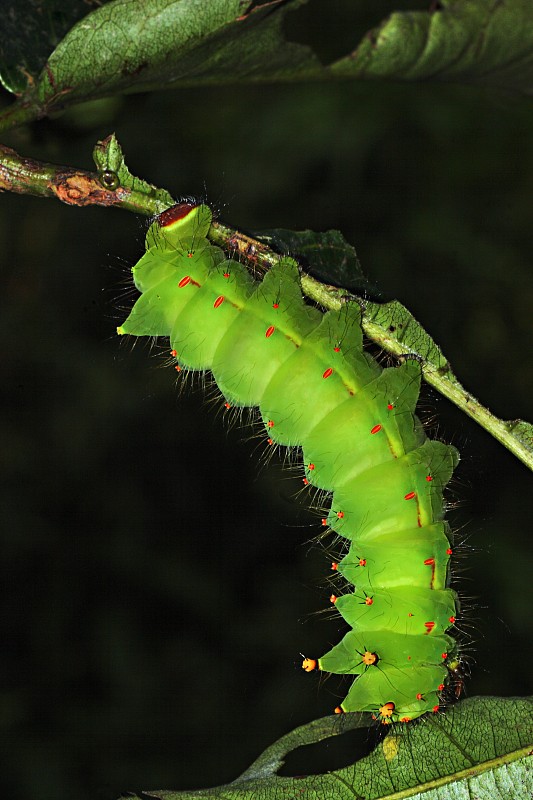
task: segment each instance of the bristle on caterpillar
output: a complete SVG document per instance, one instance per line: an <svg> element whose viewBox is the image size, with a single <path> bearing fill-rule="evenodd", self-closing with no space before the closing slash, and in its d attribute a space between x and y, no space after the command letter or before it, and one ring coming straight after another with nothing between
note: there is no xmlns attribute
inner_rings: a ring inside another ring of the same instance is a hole
<svg viewBox="0 0 533 800"><path fill-rule="evenodd" d="M184 202L163 212L150 227L146 240L146 252L133 269L134 283L141 294L125 322L117 329L120 334L169 337L171 360L177 372L211 372L217 386L216 403L232 414L255 408L254 426L262 432L267 448L283 447L298 448L303 468L302 484L325 494L332 502L320 509L322 526L344 543L343 553L330 566L345 586L330 596L330 602L351 628L342 640L320 659L304 658L301 668L354 676L354 682L336 712L367 711L384 724L411 720L439 709L442 697L460 681L458 644L447 631L455 625L459 607L455 593L449 586L449 563L452 553L452 535L445 518L443 491L458 461L456 448L428 438L415 414L420 385L420 365L406 357L399 366L382 368L363 351L360 308L354 303L324 314L306 304L301 294L298 266L291 258L281 258L259 283L244 268L206 240L212 217L207 206Z"/></svg>

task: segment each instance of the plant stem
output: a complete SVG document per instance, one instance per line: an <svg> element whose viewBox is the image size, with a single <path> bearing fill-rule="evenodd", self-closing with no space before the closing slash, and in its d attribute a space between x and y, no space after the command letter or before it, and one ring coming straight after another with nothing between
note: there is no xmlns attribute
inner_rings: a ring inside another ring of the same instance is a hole
<svg viewBox="0 0 533 800"><path fill-rule="evenodd" d="M119 186L113 190L106 187L99 173L50 164L23 157L10 148L0 144L0 190L43 197L54 197L69 205L86 206L91 205L114 206L136 213L151 215L161 212L165 207L155 198L149 194L132 188Z"/></svg>
<svg viewBox="0 0 533 800"><path fill-rule="evenodd" d="M437 357L428 357L391 333L391 326L378 321L381 305L368 302L341 289L321 283L306 273L301 273L301 284L303 293L326 309L338 310L348 301L357 302L362 310L362 326L366 335L386 351L398 357L414 356L420 362L424 379L483 427L533 471L533 446L529 425L520 421L506 422L499 419L461 386L441 352L426 334L427 339L437 352ZM169 205L163 198L169 196L164 192L131 177L131 186L120 185L113 189L106 187L103 174L45 163L22 157L10 148L0 145L0 190L46 197L54 197L67 204L82 206L95 205L112 206L136 213L152 216L164 210ZM214 221L208 235L210 240L246 261L255 269L268 270L280 256L261 241L241 233L219 221ZM402 310L418 328L424 333L406 309Z"/></svg>

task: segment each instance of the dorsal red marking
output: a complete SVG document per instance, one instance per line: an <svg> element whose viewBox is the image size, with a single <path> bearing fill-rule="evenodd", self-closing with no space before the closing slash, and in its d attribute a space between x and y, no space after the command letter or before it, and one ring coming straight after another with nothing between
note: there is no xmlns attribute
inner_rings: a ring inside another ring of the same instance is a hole
<svg viewBox="0 0 533 800"><path fill-rule="evenodd" d="M172 206L159 214L157 218L160 227L166 227L186 217L193 209L197 207L197 204L189 203L180 203Z"/></svg>
<svg viewBox="0 0 533 800"><path fill-rule="evenodd" d="M412 491L407 494L404 497L405 500L410 500L415 498L416 496L416 492L414 491Z"/></svg>
<svg viewBox="0 0 533 800"><path fill-rule="evenodd" d="M371 429L370 433L373 434L375 434L382 430L382 428L381 424L377 424Z"/></svg>
<svg viewBox="0 0 533 800"><path fill-rule="evenodd" d="M218 308L223 303L225 298L222 295L217 297L213 304L214 308Z"/></svg>
<svg viewBox="0 0 533 800"><path fill-rule="evenodd" d="M432 571L430 583L430 588L432 589L434 588L435 570L435 559L433 558L429 558L425 560L424 561L424 565L432 567Z"/></svg>
<svg viewBox="0 0 533 800"><path fill-rule="evenodd" d="M183 288L191 282L191 277L187 275L188 276L185 276L180 280L178 284L179 288Z"/></svg>
<svg viewBox="0 0 533 800"><path fill-rule="evenodd" d="M266 331L265 333L265 337L267 338L271 337L275 330L275 327L273 326L269 326Z"/></svg>
<svg viewBox="0 0 533 800"><path fill-rule="evenodd" d="M424 625L426 629L426 634L428 634L432 632L435 627L435 622L433 621L429 621L424 623Z"/></svg>
<svg viewBox="0 0 533 800"><path fill-rule="evenodd" d="M333 369L331 368L327 368L324 372L322 377L325 379L329 378L332 374L333 373Z"/></svg>

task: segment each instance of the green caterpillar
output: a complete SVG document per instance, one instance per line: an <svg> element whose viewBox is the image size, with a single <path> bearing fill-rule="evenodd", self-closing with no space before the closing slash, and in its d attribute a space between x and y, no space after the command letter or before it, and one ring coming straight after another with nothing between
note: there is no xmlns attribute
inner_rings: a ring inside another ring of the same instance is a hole
<svg viewBox="0 0 533 800"><path fill-rule="evenodd" d="M410 359L398 367L382 369L362 348L360 308L348 303L342 310L323 313L305 303L300 289L298 268L294 260L282 257L258 284L239 262L226 259L222 251L206 240L212 214L207 206L184 202L162 213L147 231L146 253L133 268L134 283L141 294L118 333L139 336L167 336L177 370L211 371L228 405L239 407L258 407L269 444L301 447L305 472L304 482L331 493L331 507L322 524L343 539L346 554L332 568L352 585L347 593L330 599L352 630L320 660L304 659L303 668L357 676L337 711L369 711L384 723L412 720L429 711L437 711L446 686L458 664L458 645L447 632L456 623L457 595L448 587L452 537L444 516L443 491L459 459L455 448L427 438L414 412L420 389L420 366Z"/></svg>

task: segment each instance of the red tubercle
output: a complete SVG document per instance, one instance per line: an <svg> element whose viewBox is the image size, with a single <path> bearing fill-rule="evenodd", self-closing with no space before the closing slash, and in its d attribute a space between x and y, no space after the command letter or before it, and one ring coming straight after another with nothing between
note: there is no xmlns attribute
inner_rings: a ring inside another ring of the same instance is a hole
<svg viewBox="0 0 533 800"><path fill-rule="evenodd" d="M331 368L327 368L324 372L322 377L325 379L329 378L333 373L333 369Z"/></svg>
<svg viewBox="0 0 533 800"><path fill-rule="evenodd" d="M381 424L377 424L371 429L370 433L373 434L375 434L381 431L382 430L382 426Z"/></svg>
<svg viewBox="0 0 533 800"><path fill-rule="evenodd" d="M230 273L228 272L224 272L223 275L224 278L227 279L230 277Z"/></svg>
<svg viewBox="0 0 533 800"><path fill-rule="evenodd" d="M340 519L344 518L344 512L340 511L336 513L336 516Z"/></svg>
<svg viewBox="0 0 533 800"><path fill-rule="evenodd" d="M178 357L177 356L177 351L174 349L170 351L170 355L174 358Z"/></svg>
<svg viewBox="0 0 533 800"><path fill-rule="evenodd" d="M314 463L311 463L307 466L308 470L312 471L316 468L315 467Z"/></svg>
<svg viewBox="0 0 533 800"><path fill-rule="evenodd" d="M225 297L221 295L219 296L218 296L214 302L213 306L215 309L220 307L224 301Z"/></svg>
<svg viewBox="0 0 533 800"><path fill-rule="evenodd" d="M412 491L408 493L404 496L405 501L406 500L411 500L415 498L416 496L416 492L414 491Z"/></svg>
<svg viewBox="0 0 533 800"><path fill-rule="evenodd" d="M267 441L267 442L269 445L273 445L274 444L274 440L272 438L268 438Z"/></svg>
<svg viewBox="0 0 533 800"><path fill-rule="evenodd" d="M273 326L269 326L266 331L265 333L265 337L268 338L270 338L273 334L275 330L275 327Z"/></svg>
<svg viewBox="0 0 533 800"><path fill-rule="evenodd" d="M407 723L412 721L412 718L408 716L403 716L405 717L401 717L399 721L402 723Z"/></svg>
<svg viewBox="0 0 533 800"><path fill-rule="evenodd" d="M373 605L373 601L374 602L372 597L367 596L365 599L364 604L368 606L369 606Z"/></svg>
<svg viewBox="0 0 533 800"><path fill-rule="evenodd" d="M187 258L193 258L194 256L194 250L188 250L187 254Z"/></svg>
<svg viewBox="0 0 533 800"><path fill-rule="evenodd" d="M230 403L229 402L225 402L224 405L226 409L230 409L232 407Z"/></svg>
<svg viewBox="0 0 533 800"><path fill-rule="evenodd" d="M333 348L335 350L333 351L339 353L341 349L338 345Z"/></svg>
<svg viewBox="0 0 533 800"><path fill-rule="evenodd" d="M193 203L180 203L172 206L158 215L157 219L159 226L163 228L173 224L186 217L199 204Z"/></svg>
<svg viewBox="0 0 533 800"><path fill-rule="evenodd" d="M363 558L359 559L359 566L363 567L366 566L367 562L367 560Z"/></svg>
<svg viewBox="0 0 533 800"><path fill-rule="evenodd" d="M437 688L437 691L441 692L445 689L445 685L444 684L440 684Z"/></svg>
<svg viewBox="0 0 533 800"><path fill-rule="evenodd" d="M439 703L432 708L432 712L434 713L438 713L440 708Z"/></svg>
<svg viewBox="0 0 533 800"><path fill-rule="evenodd" d="M188 285L191 281L191 276L187 275L180 280L178 284L179 288L183 288Z"/></svg>
<svg viewBox="0 0 533 800"><path fill-rule="evenodd" d="M309 485L309 483L308 479L304 477L302 480L304 484L305 485Z"/></svg>
<svg viewBox="0 0 533 800"><path fill-rule="evenodd" d="M334 594L332 594L329 599L331 604L335 604L337 601L338 597Z"/></svg>
<svg viewBox="0 0 533 800"><path fill-rule="evenodd" d="M426 634L430 634L432 632L435 627L435 622L433 621L428 621L424 623L424 625L426 629Z"/></svg>
<svg viewBox="0 0 533 800"><path fill-rule="evenodd" d="M424 697L422 693L417 693L416 698L416 700L420 701L424 700Z"/></svg>
<svg viewBox="0 0 533 800"><path fill-rule="evenodd" d="M394 409L394 404L390 403L388 403L387 406L387 408L389 411Z"/></svg>
<svg viewBox="0 0 533 800"><path fill-rule="evenodd" d="M337 571L338 569L338 563L336 562L332 562L331 565L331 570L333 571Z"/></svg>
<svg viewBox="0 0 533 800"><path fill-rule="evenodd" d="M175 369L177 372L181 372L182 370L181 366L176 364Z"/></svg>
<svg viewBox="0 0 533 800"><path fill-rule="evenodd" d="M447 652L443 652L441 655L442 659L445 660L447 659L448 655L448 653Z"/></svg>
<svg viewBox="0 0 533 800"><path fill-rule="evenodd" d="M321 520L321 524L322 526L326 526L328 525L328 521L327 518L322 518Z"/></svg>
<svg viewBox="0 0 533 800"><path fill-rule="evenodd" d="M448 548L446 551L446 554L450 556L454 553L453 552L452 548Z"/></svg>
<svg viewBox="0 0 533 800"><path fill-rule="evenodd" d="M267 426L270 428L273 428L275 424L274 421L270 420L267 422Z"/></svg>
<svg viewBox="0 0 533 800"><path fill-rule="evenodd" d="M278 302L274 302L272 306L273 309L277 309L279 308L279 304Z"/></svg>
<svg viewBox="0 0 533 800"><path fill-rule="evenodd" d="M454 616L450 616L448 621L453 625L456 621L456 617Z"/></svg>
<svg viewBox="0 0 533 800"><path fill-rule="evenodd" d="M408 615L409 618L411 618L415 615L411 612L409 612Z"/></svg>
<svg viewBox="0 0 533 800"><path fill-rule="evenodd" d="M343 714L345 713L341 706L337 706L334 710L334 713L337 714Z"/></svg>
<svg viewBox="0 0 533 800"><path fill-rule="evenodd" d="M426 480L427 482L431 482L433 481L433 477L429 474L427 475L426 476Z"/></svg>

